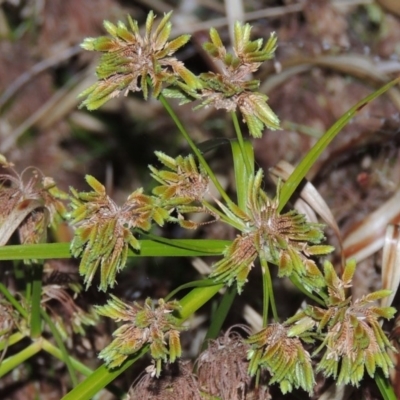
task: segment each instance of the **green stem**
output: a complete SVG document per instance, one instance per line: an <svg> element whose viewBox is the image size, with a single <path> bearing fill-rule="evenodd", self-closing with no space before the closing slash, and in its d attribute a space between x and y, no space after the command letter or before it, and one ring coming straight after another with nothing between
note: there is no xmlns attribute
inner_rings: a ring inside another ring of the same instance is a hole
<svg viewBox="0 0 400 400"><path fill-rule="evenodd" d="M11 294L8 290L3 283L0 283L0 292L3 293L4 296L13 306L21 315L23 317L26 319L28 317L28 313L27 312L21 305Z"/></svg>
<svg viewBox="0 0 400 400"><path fill-rule="evenodd" d="M64 362L65 358L62 352L56 347L51 343L44 338L42 341L42 346L43 350L47 352L56 358ZM79 361L72 357L69 357L72 365L76 371L86 376L90 376L94 371ZM121 398L125 394L122 390L114 385L109 384L108 388L117 398Z"/></svg>
<svg viewBox="0 0 400 400"><path fill-rule="evenodd" d="M43 350L50 354L61 361L65 362L65 356L61 350L52 344L52 343L45 339L44 340L43 338L42 343ZM72 357L69 357L73 368L82 374L86 376L91 376L89 375L94 371L77 360Z"/></svg>
<svg viewBox="0 0 400 400"><path fill-rule="evenodd" d="M236 112L231 112L231 115L235 130L236 134L238 140L242 155L248 174L252 173L252 168L246 152L243 138L238 119Z"/></svg>
<svg viewBox="0 0 400 400"><path fill-rule="evenodd" d="M41 339L33 343L17 353L2 361L0 368L0 378L4 376L4 375L18 367L21 364L36 354L41 350Z"/></svg>
<svg viewBox="0 0 400 400"><path fill-rule="evenodd" d="M30 319L31 337L33 338L37 338L41 336L42 329L41 316L40 317L41 307L42 286L43 264L33 264L31 269L32 275L32 287L31 310L31 321Z"/></svg>
<svg viewBox="0 0 400 400"><path fill-rule="evenodd" d="M174 298L177 293L182 290L203 287L207 287L215 285L220 285L219 283L215 283L212 279L200 279L202 280L192 281L187 283L180 286L169 293L164 299L166 302L172 300L170 299Z"/></svg>
<svg viewBox="0 0 400 400"><path fill-rule="evenodd" d="M296 288L308 297L312 299L317 303L324 307L326 306L324 300L316 296L312 293L307 290L302 284L299 280L298 277L293 274L290 277L291 282L296 286Z"/></svg>
<svg viewBox="0 0 400 400"><path fill-rule="evenodd" d="M219 182L208 164L182 124L178 117L173 110L164 96L161 94L158 98L172 119L187 142L198 159L200 163L208 175L218 191L227 204L231 204L232 201L226 193Z"/></svg>
<svg viewBox="0 0 400 400"><path fill-rule="evenodd" d="M188 318L192 315L202 306L208 302L211 298L217 294L220 289L225 286L222 284L213 285L208 287L195 288L180 300L181 308L179 312L178 318L182 323Z"/></svg>
<svg viewBox="0 0 400 400"><path fill-rule="evenodd" d="M19 332L12 334L11 336L7 337L0 342L0 351L3 351L4 349L9 347L17 343L23 339L26 336Z"/></svg>
<svg viewBox="0 0 400 400"><path fill-rule="evenodd" d="M211 240L204 242L208 239L170 239L155 235L149 232L142 231L141 236L151 239L146 242L152 242L164 244L170 251L170 253L158 251L153 247L152 254L144 254L143 257L159 256L160 257L172 256L176 257L189 256L203 256L222 255L227 246L231 245L232 241L222 241ZM143 253L143 244L145 241L141 240L142 247L140 253ZM186 254L184 251L185 250L189 251ZM179 254L179 250L183 252Z"/></svg>
<svg viewBox="0 0 400 400"><path fill-rule="evenodd" d="M395 393L393 388L389 381L389 379L384 376L382 372L383 371L379 369L375 374L374 379L384 400L395 400L398 398Z"/></svg>
<svg viewBox="0 0 400 400"><path fill-rule="evenodd" d="M66 365L70 375L73 387L76 387L78 385L78 381L72 361L71 361L67 350L63 342L60 334L57 329L55 325L47 313L41 308L41 315L46 322L50 329L59 349L63 356L63 360Z"/></svg>
<svg viewBox="0 0 400 400"><path fill-rule="evenodd" d="M243 230L243 226L227 216L204 200L202 202L203 206L207 208L209 211L218 215L221 221L241 231Z"/></svg>
<svg viewBox="0 0 400 400"><path fill-rule="evenodd" d="M104 364L97 369L84 381L65 395L61 400L88 400L93 398L98 392L116 379L120 374L126 370L139 359L145 355L149 350L149 346L144 346L141 350L128 358L122 365L117 368L110 369Z"/></svg>
<svg viewBox="0 0 400 400"><path fill-rule="evenodd" d="M260 260L262 269L263 279L263 304L264 308L263 313L263 327L266 327L268 323L268 305L270 302L274 320L277 322L278 320L278 316L274 297L271 277L268 264L264 256L260 256Z"/></svg>

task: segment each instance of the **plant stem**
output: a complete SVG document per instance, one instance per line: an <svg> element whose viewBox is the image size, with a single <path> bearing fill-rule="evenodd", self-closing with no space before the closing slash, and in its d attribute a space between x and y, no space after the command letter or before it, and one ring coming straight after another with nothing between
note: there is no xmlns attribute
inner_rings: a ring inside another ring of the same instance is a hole
<svg viewBox="0 0 400 400"><path fill-rule="evenodd" d="M165 97L161 94L158 98L174 122L185 139L186 140L202 166L207 173L211 180L222 197L228 205L233 203L222 187L210 167L193 141L190 137L186 130L168 102Z"/></svg>
<svg viewBox="0 0 400 400"><path fill-rule="evenodd" d="M55 346L46 339L42 339L42 349L61 361L65 360L63 353ZM74 358L69 356L72 365L75 369L75 370L86 376L90 376L94 371ZM122 390L114 385L110 384L107 388L110 392L114 394L117 398L121 398L124 394L123 390Z"/></svg>
<svg viewBox="0 0 400 400"><path fill-rule="evenodd" d="M76 387L65 395L61 400L87 400L91 399L102 389L112 382L123 372L149 351L149 346L144 346L143 348L133 355L128 358L122 365L116 368L110 369L104 364L95 370L86 380L82 382Z"/></svg>
<svg viewBox="0 0 400 400"><path fill-rule="evenodd" d="M41 351L41 340L36 341L17 353L2 361L0 368L0 378L12 370L16 368L21 364L36 354Z"/></svg>
<svg viewBox="0 0 400 400"><path fill-rule="evenodd" d="M211 322L204 339L201 349L202 352L207 348L209 339L213 339L217 337L228 314L230 310L237 293L237 286L230 286L226 291L223 296L221 301L216 311L212 317Z"/></svg>
<svg viewBox="0 0 400 400"><path fill-rule="evenodd" d="M22 317L26 318L28 317L28 313L27 312L21 305L11 294L8 290L3 283L0 283L0 291L5 297L21 315Z"/></svg>
<svg viewBox="0 0 400 400"><path fill-rule="evenodd" d="M388 378L386 378L383 374L381 369L377 370L374 377L375 381L384 400L396 400L397 398L393 388L390 383Z"/></svg>
<svg viewBox="0 0 400 400"><path fill-rule="evenodd" d="M78 380L75 371L74 367L71 361L67 350L63 342L60 334L57 329L55 325L47 313L42 309L41 314L43 318L46 322L49 327L60 350L63 356L63 360L66 365L70 375L73 387L76 387L78 384Z"/></svg>
<svg viewBox="0 0 400 400"><path fill-rule="evenodd" d="M40 317L41 307L42 286L43 264L33 264L31 269L32 275L32 287L31 310L31 321L30 319L31 337L33 338L37 338L41 336L42 329L41 316Z"/></svg>
<svg viewBox="0 0 400 400"><path fill-rule="evenodd" d="M231 245L232 241L219 240L221 241L202 239L170 239L155 235L149 232L141 232L142 236L151 240L141 240L141 251L138 256L147 257L167 257L171 256L176 257L190 256L188 257L199 256L203 256L222 255L227 246ZM162 250L155 246L151 249L152 253L143 255L143 243L153 243L151 242L157 243L158 242L165 246Z"/></svg>
<svg viewBox="0 0 400 400"><path fill-rule="evenodd" d="M207 201L203 200L202 203L210 212L217 214L220 218L220 220L233 227L239 230L243 230L243 226L234 221L232 218L230 218L220 211L208 203Z"/></svg>
<svg viewBox="0 0 400 400"><path fill-rule="evenodd" d="M248 174L250 174L252 170L252 168L246 152L245 149L244 142L243 138L238 119L236 112L231 112L231 115L235 130L236 134L238 140L242 155Z"/></svg>
<svg viewBox="0 0 400 400"><path fill-rule="evenodd" d="M208 287L195 288L189 293L180 300L180 303L182 307L180 311L178 316L179 320L183 322L192 315L202 306L208 302L211 298L217 294L220 289L225 286L222 284L215 284Z"/></svg>
<svg viewBox="0 0 400 400"><path fill-rule="evenodd" d="M219 283L215 283L212 279L203 279L199 280L193 281L182 285L170 292L164 299L166 302L171 300L180 291L185 289L192 288L207 287L215 285L219 285Z"/></svg>
<svg viewBox="0 0 400 400"><path fill-rule="evenodd" d="M62 353L60 349L53 345L52 343L45 339L43 339L42 342L42 346L43 350L50 354L54 357L64 362L65 362L65 358L63 353ZM83 364L79 361L73 358L74 357L69 357L72 365L77 371L86 376L89 376L92 372L93 374L93 370Z"/></svg>
<svg viewBox="0 0 400 400"><path fill-rule="evenodd" d="M276 322L278 321L278 316L273 292L272 283L271 277L268 264L264 256L260 255L260 260L262 269L263 281L263 304L264 308L263 313L263 327L266 327L268 323L268 308L270 302L271 306L273 317Z"/></svg>
<svg viewBox="0 0 400 400"><path fill-rule="evenodd" d="M17 332L8 337L4 338L1 342L0 340L0 351L3 351L4 349L9 347L25 338L25 335L19 332Z"/></svg>
<svg viewBox="0 0 400 400"><path fill-rule="evenodd" d="M324 300L318 297L312 293L308 291L294 274L293 273L290 277L291 282L296 286L296 288L308 297L310 298L320 305L324 307L326 306Z"/></svg>

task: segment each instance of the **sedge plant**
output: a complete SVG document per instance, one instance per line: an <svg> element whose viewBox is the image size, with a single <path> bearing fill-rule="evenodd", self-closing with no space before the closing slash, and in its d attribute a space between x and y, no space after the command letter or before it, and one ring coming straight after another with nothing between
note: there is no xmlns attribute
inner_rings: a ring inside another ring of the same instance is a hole
<svg viewBox="0 0 400 400"><path fill-rule="evenodd" d="M264 62L273 58L279 40L273 32L268 39L251 40L251 25L236 22L231 52L227 50L216 29L211 29L204 50L218 62L219 69L196 75L173 55L191 39L187 34L171 40L171 12L156 23L155 13L149 12L142 35L137 22L128 17L127 22L103 22L108 36L84 39L83 49L102 53L96 69L97 82L82 92L80 107L95 110L113 98L140 91L146 101L151 96L159 100L189 145L191 152L174 157L157 150L156 155L161 167L149 166L149 173L157 184L150 193L139 187L118 205L94 176L86 176L88 189L81 192L71 187L69 193L60 192L54 181L33 168L18 175L14 166L3 157L0 192L2 230L0 259L24 260L25 288L16 292L0 283L0 331L2 358L0 377L43 350L66 363L71 379L71 387L64 400L90 399L146 353L153 359L144 378L126 396L137 399L149 384L159 385L163 398L233 398L239 391L245 399L251 383L267 396L269 386L278 385L283 395L297 389L312 396L318 373L340 384L359 386L366 375L376 379L383 397L392 400L394 395L388 379L393 363L388 353L395 350L382 328L381 321L392 318L396 311L393 307L380 307L377 301L389 295L391 291L381 290L355 300L351 297L352 280L356 267L352 259L336 268L325 258L336 249L325 242L324 225L309 220L295 209L288 207L288 201L307 173L326 147L361 107L387 91L396 81L389 83L355 105L325 133L303 159L286 182L279 182L274 194L263 191L265 171L255 168L252 143L245 137L260 138L268 130L280 130L280 120L268 104L268 97L258 91L260 81L250 78ZM179 288L166 298L129 302L110 294L105 304L96 304L83 311L74 300L99 275L99 291L108 293L115 285L129 257L171 257L218 256L208 277L202 281L189 282L183 287L192 289L185 297L179 297ZM188 133L169 102L169 98L178 99L180 104L193 103L193 108L214 107L230 113L237 137L231 141L237 194L234 198L225 191L198 146ZM207 374L207 365L213 357L210 352L199 357L198 374L208 376L201 388L190 369L182 360L181 332L187 329L183 322L226 287L215 321L211 323L207 338L215 340L205 351L218 350L239 369L229 371L233 387L220 386L215 373ZM223 339L217 337L235 296L245 291L248 278L254 268L261 268L263 292L263 328L255 333L246 328L244 337L227 333ZM69 354L67 337L71 331L84 335L87 327L98 323L101 316L119 323L111 341L97 354L103 364L94 372ZM195 213L205 213L208 223L225 224L237 231L234 241L207 239L168 239L152 234L152 227L174 224L181 229L197 230L201 224L191 217ZM286 277L305 295L306 305L295 315L283 321L278 315L271 276L272 268L279 279ZM59 282L55 276L46 275L47 259L78 258L80 281ZM65 220L75 231L71 243L46 243L47 227ZM50 301L58 301L64 309L62 319L49 306ZM18 232L21 245L5 246L14 232ZM175 382L170 372L174 365L181 369L180 380ZM8 349L20 342L27 346L8 356ZM169 376L168 384L161 382ZM186 383L190 389L182 391Z"/></svg>

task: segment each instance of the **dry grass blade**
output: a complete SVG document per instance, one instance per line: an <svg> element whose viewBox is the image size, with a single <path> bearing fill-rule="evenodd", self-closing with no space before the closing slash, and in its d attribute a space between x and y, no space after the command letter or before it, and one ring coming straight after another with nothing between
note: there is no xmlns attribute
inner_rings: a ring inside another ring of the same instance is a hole
<svg viewBox="0 0 400 400"><path fill-rule="evenodd" d="M345 259L354 258L358 262L366 258L382 248L384 244L384 234L388 224L400 221L400 190L398 190L392 197L376 210L368 215L362 222L354 226L346 235L343 241L343 248Z"/></svg>
<svg viewBox="0 0 400 400"><path fill-rule="evenodd" d="M77 74L71 78L69 82L61 88L33 114L31 115L8 135L6 139L0 144L0 151L3 153L7 153L16 143L19 139L27 130L33 126L37 126L43 128L47 127L63 117L74 109L78 103L77 94L82 88L80 84L85 77L85 73L81 74ZM73 91L72 96L68 94Z"/></svg>
<svg viewBox="0 0 400 400"><path fill-rule="evenodd" d="M269 93L278 86L285 82L290 77L307 71L317 66L322 68L326 68L355 77L363 81L370 82L375 85L381 85L391 79L386 72L394 73L400 71L400 64L392 61L383 61L375 62L371 57L361 56L357 54L349 54L345 55L339 55L331 56L327 55L310 58L309 57L299 58L294 60L284 61L281 64L283 71L279 74L273 74L264 81L260 88L261 93ZM392 88L387 94L399 110L400 108L400 93L398 89Z"/></svg>
<svg viewBox="0 0 400 400"><path fill-rule="evenodd" d="M243 312L243 317L248 325L251 327L251 331L253 332L257 332L261 330L263 326L262 315L259 313L253 308L249 305L247 303L244 307Z"/></svg>
<svg viewBox="0 0 400 400"><path fill-rule="evenodd" d="M23 88L27 84L34 78L39 74L54 66L59 64L63 61L72 57L79 53L82 50L80 46L77 45L69 48L55 55L54 57L48 58L40 62L35 65L28 71L24 73L17 79L1 94L0 99L0 108Z"/></svg>
<svg viewBox="0 0 400 400"><path fill-rule="evenodd" d="M0 228L0 246L6 245L8 241L14 232L20 225L29 214L38 208L43 207L43 205L40 201L36 200L31 200L27 199L20 204L14 209L1 221Z"/></svg>
<svg viewBox="0 0 400 400"><path fill-rule="evenodd" d="M400 282L400 225L392 225L392 224L387 227L384 241L382 265L382 285L383 289L388 289L392 290L392 294L389 296L382 299L381 302L382 307L386 307L391 306Z"/></svg>
<svg viewBox="0 0 400 400"><path fill-rule="evenodd" d="M257 20L261 18L274 18L286 15L288 14L301 12L303 8L303 4L290 4L290 5L274 7L270 7L260 10L244 13L242 21L244 22L248 21ZM182 25L172 30L172 36L177 36L183 33L192 33L210 29L211 27L218 28L228 25L229 22L227 17L223 17L205 21L201 21L187 25ZM230 6L229 1L226 5Z"/></svg>
<svg viewBox="0 0 400 400"><path fill-rule="evenodd" d="M319 397L319 400L345 400L349 399L353 391L353 387L346 385L339 385L339 386L334 383Z"/></svg>
<svg viewBox="0 0 400 400"><path fill-rule="evenodd" d="M242 0L225 0L225 7L227 19L228 21L231 43L234 43L234 25L236 21L242 21L244 18L244 8Z"/></svg>
<svg viewBox="0 0 400 400"><path fill-rule="evenodd" d="M242 21L244 22L262 19L263 18L275 18L301 12L304 7L303 1L295 4L290 4L283 6L269 7L259 10L244 13ZM211 27L218 28L228 25L228 17L222 17L206 21L202 21L188 25L181 25L173 30L171 37L177 36L183 33L192 33L210 29ZM339 0L341 1L335 1L335 7L345 7L371 4L373 0Z"/></svg>
<svg viewBox="0 0 400 400"><path fill-rule="evenodd" d="M193 259L191 263L193 267L197 270L197 272L204 276L205 276L211 273L212 269L211 268L205 261L200 258L196 257L197 258Z"/></svg>
<svg viewBox="0 0 400 400"><path fill-rule="evenodd" d="M304 186L300 194L301 197L309 207L322 217L324 221L334 232L338 239L341 250L343 247L340 231L335 219L329 207L312 183L307 182ZM279 178L286 181L294 170L294 167L289 163L283 160L281 160L276 166L270 169L270 174L276 183L278 177ZM304 212L308 217L307 209L301 207L299 211ZM297 209L297 202L295 206Z"/></svg>

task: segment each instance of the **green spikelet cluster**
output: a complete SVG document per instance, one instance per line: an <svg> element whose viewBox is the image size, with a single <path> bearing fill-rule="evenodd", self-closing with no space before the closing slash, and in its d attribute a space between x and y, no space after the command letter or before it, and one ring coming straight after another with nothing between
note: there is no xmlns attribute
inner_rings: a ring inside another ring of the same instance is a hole
<svg viewBox="0 0 400 400"><path fill-rule="evenodd" d="M131 231L136 228L148 231L153 220L162 225L169 216L168 212L156 206L150 196L144 195L142 189L135 190L128 198L123 206L119 207L106 193L105 188L92 175L85 178L94 191L78 193L75 189L71 188L71 204L72 210L70 214L71 225L76 226L74 238L71 244L71 251L74 257L81 257L79 273L84 276L86 287L90 286L96 270L101 267L100 290L106 291L108 286L114 287L116 274L125 266L129 247L139 251L140 244Z"/></svg>
<svg viewBox="0 0 400 400"><path fill-rule="evenodd" d="M130 355L135 353L145 345L149 343L151 356L156 361L156 377L160 374L163 360L173 362L181 356L180 332L183 328L178 326L176 318L172 315L172 311L179 310L180 306L177 301L166 302L160 299L156 305L150 298L146 300L144 306L134 303L131 305L123 302L111 294L111 298L106 305L96 307L99 314L115 320L125 322L113 333L114 341L100 352L99 357L104 360L110 368L118 367ZM168 348L165 342L168 341Z"/></svg>
<svg viewBox="0 0 400 400"><path fill-rule="evenodd" d="M211 277L217 281L221 281L230 284L236 279L240 291L256 258L261 255L279 267L278 273L280 277L293 275L302 281L302 284L311 290L319 290L324 284L324 278L311 256L329 254L334 247L320 244L324 237L322 224L308 222L303 215L294 210L282 214L278 212L279 198L279 187L277 197L271 200L261 188L263 174L260 169L257 174L252 176L249 180L247 192L248 196L246 212L237 208L233 210L223 208L226 214L240 226L241 224L243 233L237 237L230 247L226 250L224 259L215 264Z"/></svg>
<svg viewBox="0 0 400 400"><path fill-rule="evenodd" d="M104 21L104 27L111 37L87 38L82 44L83 48L90 51L99 51L103 53L96 71L99 81L81 93L79 97L87 97L81 104L91 110L95 110L112 98L119 96L122 92L126 95L131 91L142 91L144 99L148 99L148 79L150 79L153 89L153 96L157 97L160 93L164 83L171 83L178 79L182 80L189 87L195 88L199 87L198 79L189 70L185 68L182 62L171 56L190 39L190 35L182 35L172 41L168 41L171 31L170 17L172 13L165 14L158 26L154 28L155 15L151 11L147 17L144 37L140 36L138 23L128 16L128 27L121 20L116 26L108 21Z"/></svg>

